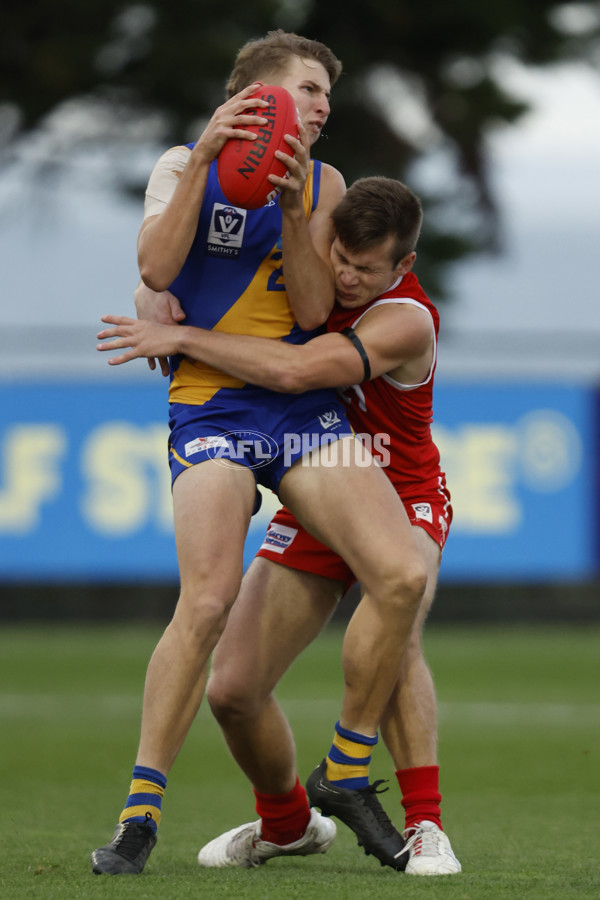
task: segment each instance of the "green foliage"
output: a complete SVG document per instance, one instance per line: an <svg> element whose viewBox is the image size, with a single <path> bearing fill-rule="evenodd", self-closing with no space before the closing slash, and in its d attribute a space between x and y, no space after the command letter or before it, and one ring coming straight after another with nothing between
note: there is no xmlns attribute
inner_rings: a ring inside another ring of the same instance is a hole
<svg viewBox="0 0 600 900"><path fill-rule="evenodd" d="M76 897L161 898L197 897L317 900L360 897L396 899L401 894L431 900L512 900L523 897L544 900L579 900L599 896L600 864L590 836L597 821L598 769L598 628L433 628L427 636L427 654L436 679L440 702L441 783L445 826L463 866L463 875L440 879L410 878L382 868L358 849L351 833L340 824L336 842L324 857L273 861L254 871L199 871L195 856L201 845L218 833L255 817L252 793L226 752L219 730L204 706L169 779L159 840L143 876L122 878L93 877L88 861L91 849L109 838L127 792L136 744L144 670L160 630L123 626L5 627L0 636L0 712L3 724L0 893L14 900L31 897L71 900ZM297 734L299 772L303 778L328 749L341 698L340 631L331 627L296 663L277 692ZM401 799L382 744L374 754L373 777L391 779L382 802L397 824L402 825Z"/></svg>

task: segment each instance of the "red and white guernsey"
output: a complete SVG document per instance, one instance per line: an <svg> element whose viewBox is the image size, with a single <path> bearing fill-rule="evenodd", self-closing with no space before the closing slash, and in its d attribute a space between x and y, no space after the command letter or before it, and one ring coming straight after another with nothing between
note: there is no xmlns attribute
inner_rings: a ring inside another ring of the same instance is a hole
<svg viewBox="0 0 600 900"><path fill-rule="evenodd" d="M434 375L436 365L439 318L438 312L421 287L416 276L410 272L403 276L384 294L360 308L345 309L336 304L329 318L327 328L328 332L339 332L346 326L355 327L368 311L378 306L391 303L414 305L429 312L434 338L434 348L432 364L426 381L416 385L404 385L384 374L370 381L346 389L341 393L348 406L347 412L349 420L356 432L379 437L373 443L373 455L378 457L378 442L389 452L389 459L383 459L386 473L404 500L411 498L417 499L444 486L445 480L440 468L440 456L431 434L431 425L433 418L432 398Z"/></svg>
<svg viewBox="0 0 600 900"><path fill-rule="evenodd" d="M433 379L436 363L439 320L437 311L420 286L415 274L409 273L400 279L383 295L361 308L349 310L336 306L330 315L327 327L329 332L337 332L348 326L354 327L371 308L388 303L411 304L427 311L431 319L434 352L430 370L424 382L416 385L402 385L386 374L340 392L347 403L348 419L357 433L365 436L374 457L381 459L383 470L395 486L411 524L423 528L440 547L444 547L452 517L450 498L440 466L440 455L431 435ZM347 590L356 578L343 559L308 533L285 506L278 511L270 523L263 544L256 554L281 565L340 581Z"/></svg>

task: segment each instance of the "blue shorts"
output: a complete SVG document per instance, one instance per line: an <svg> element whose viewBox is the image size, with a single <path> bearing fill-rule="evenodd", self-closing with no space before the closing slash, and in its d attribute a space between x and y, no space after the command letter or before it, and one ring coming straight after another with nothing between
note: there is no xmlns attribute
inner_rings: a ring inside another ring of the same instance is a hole
<svg viewBox="0 0 600 900"><path fill-rule="evenodd" d="M208 401L201 405L171 404L169 454L172 482L187 468L210 459L222 465L241 464L252 470L258 483L277 493L281 479L294 462L316 447L353 434L342 402L331 388L290 395L247 385L240 389L222 388Z"/></svg>

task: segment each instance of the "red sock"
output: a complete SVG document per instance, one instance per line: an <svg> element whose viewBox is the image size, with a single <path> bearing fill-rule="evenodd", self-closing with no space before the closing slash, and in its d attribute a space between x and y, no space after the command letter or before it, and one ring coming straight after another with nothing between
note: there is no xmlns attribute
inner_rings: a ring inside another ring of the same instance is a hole
<svg viewBox="0 0 600 900"><path fill-rule="evenodd" d="M310 817L310 810L305 790L297 777L295 786L290 792L282 794L265 794L254 790L256 801L256 810L262 820L261 835L262 840L281 845L285 845L299 840L305 833Z"/></svg>
<svg viewBox="0 0 600 900"><path fill-rule="evenodd" d="M402 804L405 810L405 827L409 828L424 820L432 821L443 831L440 815L441 794L439 792L439 766L424 766L395 771L402 794Z"/></svg>

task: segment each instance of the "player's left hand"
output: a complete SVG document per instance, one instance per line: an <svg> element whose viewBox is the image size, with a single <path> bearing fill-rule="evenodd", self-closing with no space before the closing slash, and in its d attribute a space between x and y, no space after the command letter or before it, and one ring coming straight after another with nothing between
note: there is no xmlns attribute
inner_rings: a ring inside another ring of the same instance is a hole
<svg viewBox="0 0 600 900"><path fill-rule="evenodd" d="M310 146L307 132L304 126L299 122L299 140L291 135L286 135L285 139L290 147L290 154L277 150L274 155L286 166L288 174L286 178L270 174L267 179L281 191L279 203L282 208L292 207L302 205L304 190L310 167Z"/></svg>
<svg viewBox="0 0 600 900"><path fill-rule="evenodd" d="M138 318L165 325L173 325L184 320L186 315L181 306L179 299L168 290L159 293L155 292L145 285L143 281L140 281L134 292L134 300ZM155 371L157 362L164 377L169 375L169 363L167 358L161 357L157 359L148 357L149 368Z"/></svg>

